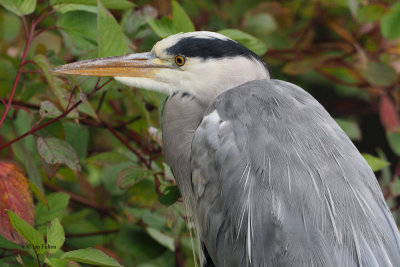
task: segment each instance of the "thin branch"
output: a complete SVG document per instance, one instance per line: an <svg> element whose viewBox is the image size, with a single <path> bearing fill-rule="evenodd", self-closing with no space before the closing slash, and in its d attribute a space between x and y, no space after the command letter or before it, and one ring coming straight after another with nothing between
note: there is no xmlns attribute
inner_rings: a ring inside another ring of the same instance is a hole
<svg viewBox="0 0 400 267"><path fill-rule="evenodd" d="M317 72L323 76L339 84L352 87L361 87L362 85L363 84L352 83L344 81L329 73L321 69L316 69Z"/></svg>
<svg viewBox="0 0 400 267"><path fill-rule="evenodd" d="M71 200L78 203L102 212L110 213L110 209L102 205L92 201L88 200L86 197L75 194L57 186L52 184L46 183L44 183L44 186L54 191L68 194Z"/></svg>
<svg viewBox="0 0 400 267"><path fill-rule="evenodd" d="M10 109L12 104L12 100L16 91L19 80L21 76L22 70L23 65L24 65L26 57L32 41L32 33L34 29L34 26L31 26L31 30L30 31L27 35L27 41L25 45L24 51L22 56L16 77L14 81L14 82L11 93L4 111L0 120L0 128L3 123ZM23 22L25 20L24 16L23 18ZM24 24L25 26L26 22L26 20Z"/></svg>
<svg viewBox="0 0 400 267"><path fill-rule="evenodd" d="M131 146L128 141L123 138L118 132L107 123L100 118L101 123L103 123L106 128L122 143L132 152L136 155L139 159L146 167L146 168L151 169L151 167L145 157L136 149Z"/></svg>
<svg viewBox="0 0 400 267"><path fill-rule="evenodd" d="M50 5L48 6L43 9L42 10L37 16L37 18L40 18L47 10L51 9L51 6Z"/></svg>
<svg viewBox="0 0 400 267"><path fill-rule="evenodd" d="M101 108L106 95L106 92L108 91L104 91L101 96L99 103L96 109L96 114L99 113L99 112Z"/></svg>
<svg viewBox="0 0 400 267"><path fill-rule="evenodd" d="M67 116L67 115L81 104L84 102L80 99L79 101L75 103L75 104L58 116L50 120L45 123L34 128L23 134L12 140L7 143L0 146L0 151L6 147L7 147L12 144L35 132L57 121L62 118ZM105 82L99 87L95 87L92 91L88 93L87 98L88 98L96 92L102 88L112 80L111 78Z"/></svg>
<svg viewBox="0 0 400 267"><path fill-rule="evenodd" d="M36 73L34 74L38 73L42 73L41 72L40 70L23 70L20 72L24 73L28 73L26 74L32 73Z"/></svg>
<svg viewBox="0 0 400 267"><path fill-rule="evenodd" d="M55 13L56 11L57 10L52 10L43 15L36 18L32 23L35 27L37 25L46 18L51 15Z"/></svg>
<svg viewBox="0 0 400 267"><path fill-rule="evenodd" d="M25 32L25 36L27 40L29 37L29 31L27 23L24 15L21 16L23 23Z"/></svg>
<svg viewBox="0 0 400 267"><path fill-rule="evenodd" d="M35 32L34 38L35 38L41 34L47 31L53 30L59 28L55 25L47 28L44 28L40 30L36 33Z"/></svg>
<svg viewBox="0 0 400 267"><path fill-rule="evenodd" d="M14 104L27 107L28 108L35 109L39 109L40 107L40 106L35 104L19 100L15 100L14 98L13 102ZM4 98L6 99L1 99L0 101L4 103L8 101L8 98Z"/></svg>
<svg viewBox="0 0 400 267"><path fill-rule="evenodd" d="M32 247L36 255L37 260L38 262L38 266L41 267L42 266L40 261L39 256L35 248Z"/></svg>

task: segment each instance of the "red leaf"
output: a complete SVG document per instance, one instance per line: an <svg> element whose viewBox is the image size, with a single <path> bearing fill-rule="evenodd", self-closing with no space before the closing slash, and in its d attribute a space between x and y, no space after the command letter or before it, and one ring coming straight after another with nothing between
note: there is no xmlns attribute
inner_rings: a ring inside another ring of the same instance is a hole
<svg viewBox="0 0 400 267"><path fill-rule="evenodd" d="M396 108L394 104L386 94L381 97L379 105L379 111L381 122L385 129L390 132L394 132L400 127L399 118Z"/></svg>
<svg viewBox="0 0 400 267"><path fill-rule="evenodd" d="M13 211L29 224L33 225L34 221L34 208L32 196L27 179L19 168L13 164L10 163L0 162L0 234L10 241L21 245L25 243L25 240L11 226L8 215L8 210Z"/></svg>

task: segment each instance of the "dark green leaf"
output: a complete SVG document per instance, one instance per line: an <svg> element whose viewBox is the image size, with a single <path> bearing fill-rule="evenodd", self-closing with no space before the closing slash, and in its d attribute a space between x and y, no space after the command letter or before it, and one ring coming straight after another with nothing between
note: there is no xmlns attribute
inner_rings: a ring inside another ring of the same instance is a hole
<svg viewBox="0 0 400 267"><path fill-rule="evenodd" d="M353 17L356 18L358 13L359 5L359 1L357 0L347 0L350 11Z"/></svg>
<svg viewBox="0 0 400 267"><path fill-rule="evenodd" d="M8 211L8 215L13 226L18 232L35 250L38 254L42 254L46 253L45 245L43 236L35 229L29 224L19 217L18 215L11 211Z"/></svg>
<svg viewBox="0 0 400 267"><path fill-rule="evenodd" d="M97 37L98 47L98 56L101 57L113 56L122 55L126 53L127 47L125 37L119 24L112 15L103 5L99 0L98 2L98 15L97 20L98 26L98 33Z"/></svg>
<svg viewBox="0 0 400 267"><path fill-rule="evenodd" d="M377 4L370 4L372 5L367 5L360 8L358 13L357 20L360 22L373 22L378 20L382 18L382 16L386 13L388 9L385 7L381 5Z"/></svg>
<svg viewBox="0 0 400 267"><path fill-rule="evenodd" d="M179 5L179 3L174 0L172 2L172 3L173 23L180 33L181 32L190 32L195 31L195 27L183 8Z"/></svg>
<svg viewBox="0 0 400 267"><path fill-rule="evenodd" d="M44 261L45 263L51 267L66 267L71 265L68 265L68 261L65 259L52 258L48 258L46 257Z"/></svg>
<svg viewBox="0 0 400 267"><path fill-rule="evenodd" d="M62 112L51 102L47 100L40 102L40 106L39 115L43 118L53 118L59 116Z"/></svg>
<svg viewBox="0 0 400 267"><path fill-rule="evenodd" d="M132 8L136 5L126 0L101 0L102 3L106 8L111 9L118 9L123 10L127 9ZM51 5L56 5L65 6L66 3L67 4L82 5L93 6L97 6L97 0L50 0ZM60 4L64 4L64 5L60 5Z"/></svg>
<svg viewBox="0 0 400 267"><path fill-rule="evenodd" d="M218 32L219 33L226 36L231 39L235 40L248 48L258 55L264 55L267 50L267 45L262 41L252 36L251 35L236 29L225 29Z"/></svg>
<svg viewBox="0 0 400 267"><path fill-rule="evenodd" d="M166 188L161 196L159 196L159 201L164 205L169 206L173 204L178 200L180 196L180 192L177 186L170 186Z"/></svg>
<svg viewBox="0 0 400 267"><path fill-rule="evenodd" d="M150 227L146 228L148 234L155 240L160 244L172 251L175 251L175 247L174 240L173 238L155 229Z"/></svg>
<svg viewBox="0 0 400 267"><path fill-rule="evenodd" d="M159 37L164 38L174 34L179 33L179 31L176 27L171 19L167 17L164 17L158 20L152 19L154 18L149 19L148 23L149 25L152 29Z"/></svg>
<svg viewBox="0 0 400 267"><path fill-rule="evenodd" d="M87 156L87 152L89 140L89 132L87 128L85 126L70 122L71 123L64 123L63 125L65 130L66 136L65 142L66 140L74 149L75 151L80 160L84 160Z"/></svg>
<svg viewBox="0 0 400 267"><path fill-rule="evenodd" d="M395 177L393 181L391 182L390 187L390 191L393 196L397 196L400 195L400 179L399 177Z"/></svg>
<svg viewBox="0 0 400 267"><path fill-rule="evenodd" d="M140 206L146 205L150 205L157 201L157 195L155 191L155 186L154 181L153 181L149 179L144 179L133 186L129 188L128 193L130 197L130 202L133 204Z"/></svg>
<svg viewBox="0 0 400 267"><path fill-rule="evenodd" d="M247 16L246 21L246 32L248 32L260 37L264 36L275 30L277 27L275 20L270 14L266 13L259 13L257 14L251 14Z"/></svg>
<svg viewBox="0 0 400 267"><path fill-rule="evenodd" d="M391 8L391 12L390 12L383 17L381 23L381 31L384 37L390 40L392 40L396 39L400 37L400 26L399 28L400 22L400 2L396 2Z"/></svg>
<svg viewBox="0 0 400 267"><path fill-rule="evenodd" d="M376 157L369 154L364 153L362 154L365 159L373 171L378 171L389 165L389 162L386 161L382 159Z"/></svg>
<svg viewBox="0 0 400 267"><path fill-rule="evenodd" d="M108 256L101 251L93 248L86 248L88 249L83 249L71 251L63 254L61 257L63 259L67 259L78 262L83 263L95 265L115 267L119 267L123 266L121 265L114 259Z"/></svg>
<svg viewBox="0 0 400 267"><path fill-rule="evenodd" d="M80 167L78 158L76 153L72 147L66 142L57 138L50 137L48 138L40 138L37 139L38 151L41 157L49 164L65 164L70 168L76 171L80 171L81 167Z"/></svg>
<svg viewBox="0 0 400 267"><path fill-rule="evenodd" d="M389 144L393 151L394 152L399 156L400 156L400 131L396 131L398 132L387 132L387 137Z"/></svg>
<svg viewBox="0 0 400 267"><path fill-rule="evenodd" d="M8 13L4 12L3 14L4 24L4 40L9 43L12 43L16 38L20 32L22 28L22 23L20 18L12 13ZM8 72L12 70L13 68L10 69L1 67L2 70ZM15 75L11 76L14 77Z"/></svg>
<svg viewBox="0 0 400 267"><path fill-rule="evenodd" d="M124 169L119 173L118 180L118 185L122 188L124 188L132 186L139 182L145 178L153 174L155 172L153 171L136 167L129 167Z"/></svg>
<svg viewBox="0 0 400 267"><path fill-rule="evenodd" d="M361 132L359 127L357 123L353 121L347 119L343 119L335 118L335 120L337 123L342 129L349 137L352 140L360 140L361 138Z"/></svg>
<svg viewBox="0 0 400 267"><path fill-rule="evenodd" d="M22 248L18 245L6 239L1 235L0 236L0 249L19 249Z"/></svg>
<svg viewBox="0 0 400 267"><path fill-rule="evenodd" d="M88 158L86 162L88 164L105 165L109 165L118 164L129 161L128 157L118 152L111 151L109 152L105 152L97 154Z"/></svg>
<svg viewBox="0 0 400 267"><path fill-rule="evenodd" d="M381 86L388 86L392 84L396 81L396 77L397 77L395 70L390 66L382 62L372 61L368 63L368 65L366 70L362 71L362 74L366 80L370 83L374 85Z"/></svg>
<svg viewBox="0 0 400 267"><path fill-rule="evenodd" d="M57 22L57 26L62 30L63 30L70 36L72 40L74 45L78 48L83 50L92 49L96 47L97 30L97 15L89 12L81 11L72 11L61 15Z"/></svg>
<svg viewBox="0 0 400 267"><path fill-rule="evenodd" d="M55 218L61 220L64 211L68 205L69 200L69 196L67 194L63 193L52 193L47 196L48 208L43 202L39 202L36 206L35 208L36 220L36 224L38 225L43 224L52 220Z"/></svg>
<svg viewBox="0 0 400 267"><path fill-rule="evenodd" d="M51 221L50 226L47 227L47 244L48 252L52 254L56 253L59 249L60 250L65 240L65 235L64 230L60 222L57 218L56 218Z"/></svg>
<svg viewBox="0 0 400 267"><path fill-rule="evenodd" d="M35 10L36 6L36 0L0 0L0 4L7 9L12 12L19 16L24 15L30 14L31 13Z"/></svg>
<svg viewBox="0 0 400 267"><path fill-rule="evenodd" d="M143 221L147 226L160 230L164 230L166 227L166 221L165 214L152 212L149 210L144 210L144 211L141 215ZM140 215L136 212L136 216Z"/></svg>

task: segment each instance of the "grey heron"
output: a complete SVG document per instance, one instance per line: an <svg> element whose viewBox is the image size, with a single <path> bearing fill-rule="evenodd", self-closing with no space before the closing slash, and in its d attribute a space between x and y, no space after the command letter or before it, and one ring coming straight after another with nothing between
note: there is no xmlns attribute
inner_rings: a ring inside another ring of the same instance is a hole
<svg viewBox="0 0 400 267"><path fill-rule="evenodd" d="M395 222L386 204L375 175L355 146L323 107L309 94L298 86L284 81L271 79L266 65L262 59L239 43L219 34L205 31L173 35L158 42L150 52L90 60L67 64L53 69L58 73L97 76L111 76L126 85L169 93L164 107L162 119L163 149L181 191L187 211L194 220L201 246L203 266L233 267L242 266L400 266L400 238Z"/></svg>

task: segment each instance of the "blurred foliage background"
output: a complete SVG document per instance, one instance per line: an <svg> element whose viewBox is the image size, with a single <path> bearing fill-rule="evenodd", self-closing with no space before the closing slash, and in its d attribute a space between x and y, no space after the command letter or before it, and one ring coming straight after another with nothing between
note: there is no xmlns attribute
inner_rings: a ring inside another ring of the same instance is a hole
<svg viewBox="0 0 400 267"><path fill-rule="evenodd" d="M162 94L124 86L110 79L52 75L51 67L73 61L136 52L149 51L158 40L171 34L196 30L217 31L240 42L262 56L269 66L272 78L286 80L301 86L319 100L350 137L376 173L388 204L398 224L400 220L400 126L398 112L400 101L399 87L400 59L400 2L387 0L313 0L262 1L258 0L183 0L178 2L167 0L0 0L0 158L0 265L51 266L101 265L108 266L194 266L192 246L179 193L168 166L164 162L160 129L160 111L166 96Z"/></svg>

